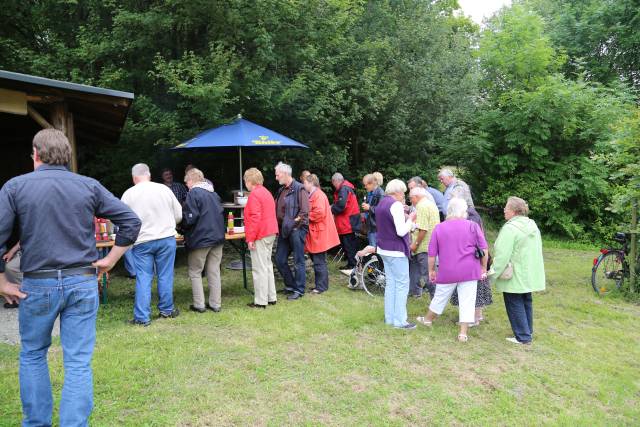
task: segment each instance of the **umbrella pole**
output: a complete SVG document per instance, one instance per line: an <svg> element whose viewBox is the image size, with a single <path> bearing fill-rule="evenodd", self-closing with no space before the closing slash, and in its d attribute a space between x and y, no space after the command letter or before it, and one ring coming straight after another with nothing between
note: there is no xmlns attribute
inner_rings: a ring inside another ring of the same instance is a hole
<svg viewBox="0 0 640 427"><path fill-rule="evenodd" d="M239 189L242 195L243 189L243 180L242 175L243 177L242 162L242 150L240 146L238 147L239 153L239 165L240 181L240 185Z"/></svg>

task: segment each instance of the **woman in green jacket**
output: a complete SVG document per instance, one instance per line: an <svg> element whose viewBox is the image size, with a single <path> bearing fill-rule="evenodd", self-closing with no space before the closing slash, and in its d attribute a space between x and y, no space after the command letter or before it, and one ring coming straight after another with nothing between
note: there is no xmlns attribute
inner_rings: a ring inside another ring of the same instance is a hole
<svg viewBox="0 0 640 427"><path fill-rule="evenodd" d="M545 290L545 275L542 250L542 244L540 232L535 222L528 217L529 209L527 204L524 200L517 197L509 197L504 210L504 215L506 222L500 231L495 243L491 280L496 282L496 290L503 293L506 310L515 337L507 338L508 341L521 344L531 344L533 329L532 308L532 292Z"/></svg>

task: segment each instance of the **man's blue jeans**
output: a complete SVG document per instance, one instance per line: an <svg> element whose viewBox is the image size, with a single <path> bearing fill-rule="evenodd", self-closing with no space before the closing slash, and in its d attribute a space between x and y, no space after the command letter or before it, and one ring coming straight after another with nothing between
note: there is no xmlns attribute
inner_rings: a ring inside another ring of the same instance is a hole
<svg viewBox="0 0 640 427"><path fill-rule="evenodd" d="M304 255L304 247L307 230L293 229L287 239L280 235L278 235L276 254L276 265L279 272L284 280L285 287L301 295L305 293L306 275L306 267ZM291 252L293 252L295 271L295 278L288 264L288 257Z"/></svg>
<svg viewBox="0 0 640 427"><path fill-rule="evenodd" d="M401 327L407 325L407 300L409 289L409 262L407 257L394 257L381 255L384 267L386 284L385 282L384 308L385 310L385 323L397 327Z"/></svg>
<svg viewBox="0 0 640 427"><path fill-rule="evenodd" d="M135 258L133 254L132 248L128 249L123 256L124 260L124 266L126 270L129 275L134 277L136 276L135 263Z"/></svg>
<svg viewBox="0 0 640 427"><path fill-rule="evenodd" d="M48 279L36 279L24 278L21 289L28 296L19 303L19 326L21 342L19 378L21 399L23 408L23 426L52 426L53 401L47 359L47 353L51 343L51 334L55 319L60 316L60 335L64 364L64 382L60 404L60 426L87 426L93 405L93 383L91 363L96 337L96 319L99 301L97 279L95 275L78 275Z"/></svg>
<svg viewBox="0 0 640 427"><path fill-rule="evenodd" d="M154 274L154 267L157 274L158 300L158 308L160 313L168 315L174 311L173 294L174 265L176 250L176 244L175 237L171 237L155 240L135 245L132 249L135 258L136 278L136 285L134 309L134 319L143 322L149 322L151 318L151 291Z"/></svg>

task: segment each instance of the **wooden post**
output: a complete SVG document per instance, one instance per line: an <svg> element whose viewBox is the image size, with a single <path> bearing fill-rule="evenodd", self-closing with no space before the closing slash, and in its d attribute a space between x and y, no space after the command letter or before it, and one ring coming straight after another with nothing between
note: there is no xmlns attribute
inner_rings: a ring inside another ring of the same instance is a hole
<svg viewBox="0 0 640 427"><path fill-rule="evenodd" d="M75 132L73 114L68 112L67 119L67 137L71 146L72 152L71 163L70 168L72 172L76 173L78 172L77 155L77 148L75 136Z"/></svg>
<svg viewBox="0 0 640 427"><path fill-rule="evenodd" d="M53 126L57 129L62 131L67 137L70 143L72 151L70 168L73 172L77 172L77 155L75 138L75 134L73 126L73 118L69 112L66 102L59 102L52 105L51 119Z"/></svg>
<svg viewBox="0 0 640 427"><path fill-rule="evenodd" d="M638 253L637 243L638 219L638 201L635 197L632 201L631 216L631 232L630 257L629 261L630 271L630 292L634 294L637 281L636 261Z"/></svg>

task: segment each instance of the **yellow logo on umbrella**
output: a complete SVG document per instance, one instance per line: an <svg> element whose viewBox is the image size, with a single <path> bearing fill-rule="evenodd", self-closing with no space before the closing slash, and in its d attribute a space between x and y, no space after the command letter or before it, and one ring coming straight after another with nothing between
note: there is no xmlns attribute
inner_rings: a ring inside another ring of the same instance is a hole
<svg viewBox="0 0 640 427"><path fill-rule="evenodd" d="M265 135L257 137L260 139L252 140L251 142L256 145L277 145L281 144L281 141L269 139L269 136L263 136Z"/></svg>

